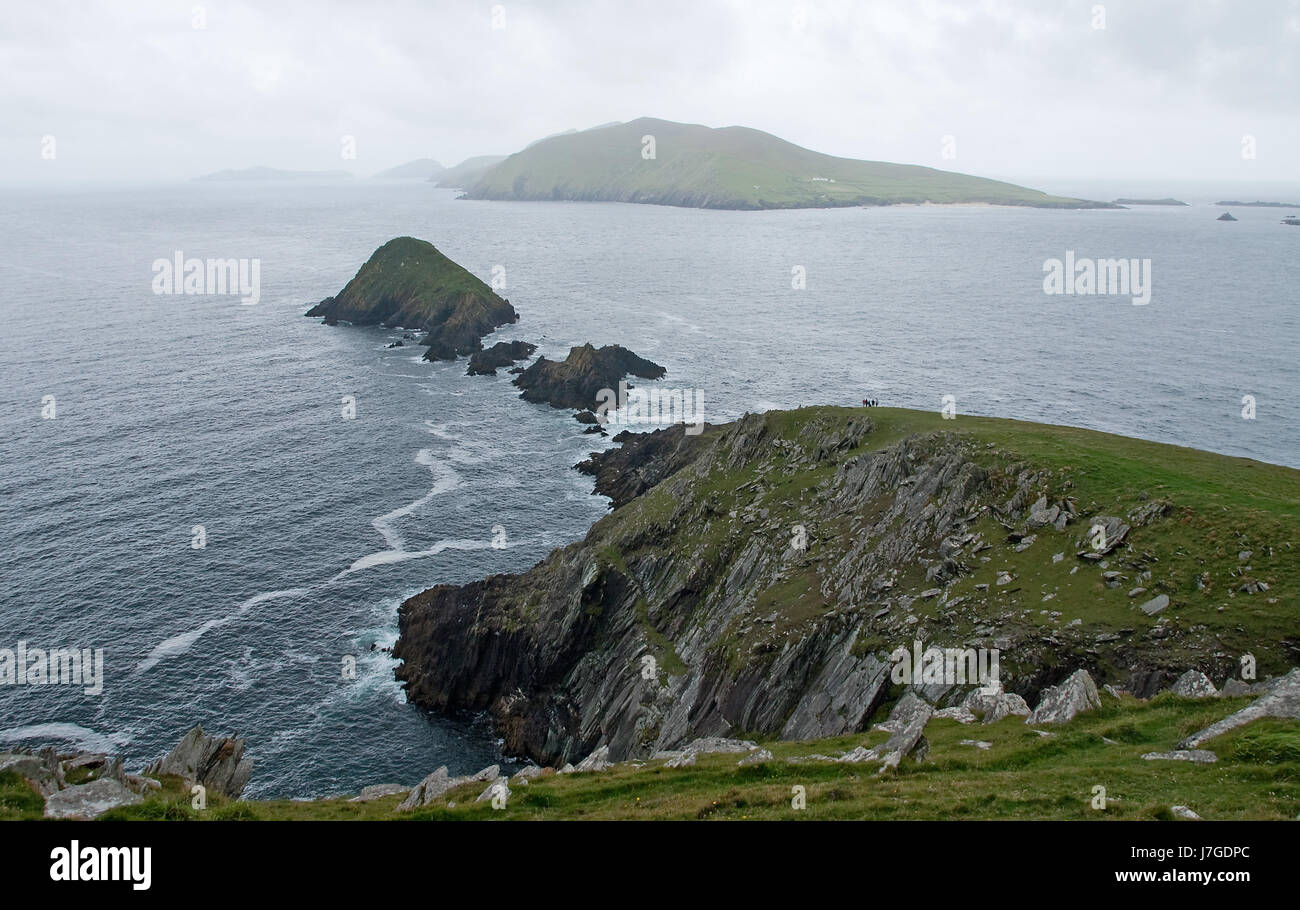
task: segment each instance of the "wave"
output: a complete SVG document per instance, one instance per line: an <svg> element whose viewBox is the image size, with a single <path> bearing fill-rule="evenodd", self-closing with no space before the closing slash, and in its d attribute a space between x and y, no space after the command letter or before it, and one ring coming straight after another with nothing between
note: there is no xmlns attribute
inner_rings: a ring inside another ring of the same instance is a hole
<svg viewBox="0 0 1300 910"><path fill-rule="evenodd" d="M49 722L0 730L0 741L20 741L32 739L69 741L75 743L77 747L88 751L112 753L129 743L130 737L120 733L103 734L71 722Z"/></svg>
<svg viewBox="0 0 1300 910"><path fill-rule="evenodd" d="M189 651L198 640L211 629L223 626L245 614L256 605L268 600L291 596L299 596L310 592L313 588L295 588L258 594L242 602L234 612L217 619L209 620L199 627L169 638L154 647L148 655L135 668L132 675L137 675L147 671L162 661L181 655Z"/></svg>

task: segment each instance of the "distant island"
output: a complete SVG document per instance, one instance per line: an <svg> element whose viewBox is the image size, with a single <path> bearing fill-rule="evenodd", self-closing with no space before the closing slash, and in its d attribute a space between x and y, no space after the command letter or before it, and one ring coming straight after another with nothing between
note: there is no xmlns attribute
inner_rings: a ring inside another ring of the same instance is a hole
<svg viewBox="0 0 1300 910"><path fill-rule="evenodd" d="M414 179L431 180L438 176L446 170L440 162L430 158L420 158L375 174L373 179Z"/></svg>
<svg viewBox="0 0 1300 910"><path fill-rule="evenodd" d="M1300 203L1289 203L1262 201L1247 202L1239 201L1220 201L1213 204L1221 206L1252 207L1286 208L1293 209L1300 208Z"/></svg>
<svg viewBox="0 0 1300 910"><path fill-rule="evenodd" d="M431 178L436 181L437 187L463 189L476 183L489 168L505 160L506 156L498 155L483 155L469 158Z"/></svg>
<svg viewBox="0 0 1300 910"><path fill-rule="evenodd" d="M429 242L410 237L397 237L381 246L337 295L323 299L304 315L323 318L327 324L347 323L419 329L426 333L419 342L427 347L425 360L450 360L482 350L482 337L493 332L496 327L516 322L519 316L509 302L496 294L488 285L441 253Z"/></svg>
<svg viewBox="0 0 1300 910"><path fill-rule="evenodd" d="M268 181L324 179L345 179L354 177L351 172L340 170L306 171L287 170L258 166L241 169L227 169L214 172L194 178L199 181Z"/></svg>
<svg viewBox="0 0 1300 910"><path fill-rule="evenodd" d="M1189 204L1182 201L1171 198L1157 199L1134 199L1122 198L1114 200L1115 204L1119 205L1154 206L1185 206Z"/></svg>
<svg viewBox="0 0 1300 910"><path fill-rule="evenodd" d="M1057 208L1117 208L1116 204L1060 197L1004 182L920 166L841 158L810 151L762 131L738 126L715 128L650 118L548 137L490 167L475 183L466 186L466 198L494 200L561 200L629 202L704 208L747 210L905 204L989 204Z"/></svg>

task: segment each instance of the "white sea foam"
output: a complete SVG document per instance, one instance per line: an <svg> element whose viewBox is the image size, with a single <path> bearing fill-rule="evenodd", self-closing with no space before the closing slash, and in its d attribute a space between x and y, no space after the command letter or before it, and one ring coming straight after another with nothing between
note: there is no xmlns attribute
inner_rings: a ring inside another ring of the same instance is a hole
<svg viewBox="0 0 1300 910"><path fill-rule="evenodd" d="M0 741L13 742L35 739L42 740L56 740L74 742L79 748L91 751L113 753L129 742L130 738L120 733L103 734L71 722L48 722L39 724L16 727L0 730Z"/></svg>
<svg viewBox="0 0 1300 910"><path fill-rule="evenodd" d="M209 620L199 627L182 633L167 639L154 647L146 658L135 667L134 674L139 674L147 671L162 661L187 653L199 639L211 629L223 626L243 615L255 606L266 601L283 597L296 596L308 593L312 588L296 588L262 593L241 602L235 611L220 618Z"/></svg>

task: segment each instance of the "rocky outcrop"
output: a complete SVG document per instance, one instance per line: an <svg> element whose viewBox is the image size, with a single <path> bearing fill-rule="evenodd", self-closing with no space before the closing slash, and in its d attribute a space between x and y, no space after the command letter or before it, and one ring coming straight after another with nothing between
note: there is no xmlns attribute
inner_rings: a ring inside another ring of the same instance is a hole
<svg viewBox="0 0 1300 910"><path fill-rule="evenodd" d="M145 772L147 776L175 775L203 786L208 790L235 800L241 795L252 773L252 761L244 756L245 741L234 737L210 737L196 724L167 756L154 762Z"/></svg>
<svg viewBox="0 0 1300 910"><path fill-rule="evenodd" d="M1067 723L1079 713L1100 707L1100 700L1096 686L1090 675L1084 670L1077 670L1058 686L1045 690L1038 705L1026 720L1026 724L1056 724Z"/></svg>
<svg viewBox="0 0 1300 910"><path fill-rule="evenodd" d="M46 799L44 812L45 818L93 820L108 811L119 807L137 804L143 801L141 796L116 779L103 777L85 784L68 787L51 794Z"/></svg>
<svg viewBox="0 0 1300 910"><path fill-rule="evenodd" d="M500 766L494 764L472 775L452 777L446 766L441 766L427 776L411 789L407 797L395 808L394 812L406 812L429 805L446 793L465 784L476 782L495 782L500 776Z"/></svg>
<svg viewBox="0 0 1300 910"><path fill-rule="evenodd" d="M1167 687L1199 654L1210 669L1233 619L1181 627L1174 618L1147 619L1105 573L1117 573L1164 588L1156 558L1142 550L1173 525L1168 503L1138 496L1128 509L1110 497L1105 508L1072 495L1069 482L961 429L905 433L891 416L886 432L877 431L870 411L814 408L755 415L690 436L680 427L617 437L622 444L582 464L615 507L580 541L553 551L527 572L432 588L407 600L399 609L398 674L412 702L436 711L486 712L508 752L560 768L607 746L610 762L674 751L686 763L685 744L701 737L831 738L864 730L893 691L890 655L920 640L948 650L997 649L1002 655L1001 685L916 684L913 692L959 720L1033 715L1033 723L1060 723L1099 703L1092 674L1108 674L1135 693ZM1053 609L1059 603L1090 604L1109 596L1107 620L1091 626ZM1105 555L1060 567L1069 552ZM1094 547L1088 532L1096 524L1108 538ZM1062 684L1059 666L1083 670Z"/></svg>
<svg viewBox="0 0 1300 910"><path fill-rule="evenodd" d="M885 743L871 748L859 747L842 756L839 761L847 763L870 762L882 762L882 768L896 768L904 757L914 755L919 760L929 751L923 737L924 730L933 713L933 706L910 690L895 704L887 721L888 728L894 732Z"/></svg>
<svg viewBox="0 0 1300 910"><path fill-rule="evenodd" d="M528 401L546 403L556 408L591 409L599 405L598 394L605 389L617 392L620 382L630 375L653 380L665 376L665 368L641 357L620 345L608 345L598 349L589 343L573 347L564 361L552 361L541 356L512 382L522 390L520 397Z"/></svg>
<svg viewBox="0 0 1300 910"><path fill-rule="evenodd" d="M1170 691L1176 695L1189 698L1200 698L1216 696L1220 693L1206 674L1194 669L1187 671L1175 682Z"/></svg>
<svg viewBox="0 0 1300 910"><path fill-rule="evenodd" d="M509 366L532 355L536 350L537 345L524 341L517 340L509 342L499 342L484 350L478 351L471 355L467 371L467 375L495 375L498 368Z"/></svg>
<svg viewBox="0 0 1300 910"><path fill-rule="evenodd" d="M1287 675L1268 682L1264 689L1264 694L1249 705L1221 720L1185 738L1176 747L1181 750L1195 749L1205 742L1229 731L1264 717L1291 719L1300 719L1300 669L1292 669Z"/></svg>
<svg viewBox="0 0 1300 910"><path fill-rule="evenodd" d="M481 350L483 337L498 327L518 321L518 315L508 301L498 296L490 287L437 250L431 243L411 237L398 237L381 246L337 295L323 299L305 314L310 317L322 317L327 324L346 323L420 329L425 333L420 343L428 347L425 360L448 360Z"/></svg>

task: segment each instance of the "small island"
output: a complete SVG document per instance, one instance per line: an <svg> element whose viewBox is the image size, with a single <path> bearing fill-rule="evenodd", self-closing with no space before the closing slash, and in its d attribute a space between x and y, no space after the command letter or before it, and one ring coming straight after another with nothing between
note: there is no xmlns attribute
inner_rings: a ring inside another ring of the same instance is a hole
<svg viewBox="0 0 1300 910"><path fill-rule="evenodd" d="M482 337L493 332L497 327L517 322L519 316L508 301L498 296L488 285L438 251L431 243L411 237L398 237L380 247L336 296L326 298L305 313L310 317L322 317L328 325L346 322L357 325L415 328L426 332L419 342L427 347L424 360L450 360L482 350Z"/></svg>
<svg viewBox="0 0 1300 910"><path fill-rule="evenodd" d="M1239 201L1219 201L1214 205L1223 206L1247 207L1286 208L1293 209L1300 208L1300 204L1296 203L1291 203L1260 201L1249 202Z"/></svg>
<svg viewBox="0 0 1300 910"><path fill-rule="evenodd" d="M520 397L527 401L547 403L555 408L590 409L598 405L597 396L602 389L616 389L620 381L629 375L652 380L662 378L666 373L666 369L619 345L607 345L598 349L589 343L572 348L564 361L551 361L541 356L512 382L522 390Z"/></svg>
<svg viewBox="0 0 1300 910"><path fill-rule="evenodd" d="M1224 212L1215 220L1222 221L1238 221L1230 212Z"/></svg>

